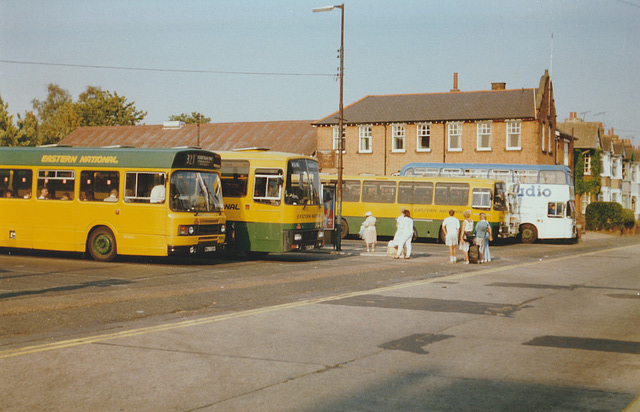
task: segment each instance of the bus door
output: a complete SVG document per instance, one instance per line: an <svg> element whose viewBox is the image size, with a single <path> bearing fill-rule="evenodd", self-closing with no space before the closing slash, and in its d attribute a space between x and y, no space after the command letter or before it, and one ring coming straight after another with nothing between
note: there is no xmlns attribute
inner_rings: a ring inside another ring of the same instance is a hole
<svg viewBox="0 0 640 412"><path fill-rule="evenodd" d="M32 190L33 172L29 169L0 169L0 202L0 241L2 246L10 247L31 248L33 239L33 219L26 217L31 215L31 209L34 203L30 200L32 197Z"/></svg>

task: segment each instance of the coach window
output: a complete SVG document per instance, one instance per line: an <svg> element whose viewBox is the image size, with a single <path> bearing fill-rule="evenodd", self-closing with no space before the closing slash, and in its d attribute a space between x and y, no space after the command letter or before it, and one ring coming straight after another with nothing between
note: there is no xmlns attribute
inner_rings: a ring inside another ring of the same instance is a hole
<svg viewBox="0 0 640 412"><path fill-rule="evenodd" d="M114 189L119 190L119 173L114 171L94 171L81 171L80 180L80 200L85 201L102 201L110 196L111 191Z"/></svg>
<svg viewBox="0 0 640 412"><path fill-rule="evenodd" d="M69 170L38 170L37 193L37 198L43 200L53 199L58 200L72 200L75 186L75 171Z"/></svg>
<svg viewBox="0 0 640 412"><path fill-rule="evenodd" d="M549 202L548 205L548 217L550 217L557 218L564 217L565 213L565 203L561 202Z"/></svg>
<svg viewBox="0 0 640 412"><path fill-rule="evenodd" d="M256 169L254 181L254 188L253 201L263 203L274 205L279 205L281 201L281 197L283 178L283 171L280 169ZM302 192L296 184L295 189L290 191L288 194L291 204L298 204L304 197Z"/></svg>
<svg viewBox="0 0 640 412"><path fill-rule="evenodd" d="M247 187L250 165L248 161L242 160L223 160L221 169L222 189L224 197L245 197L247 193Z"/></svg>
<svg viewBox="0 0 640 412"><path fill-rule="evenodd" d="M398 204L419 204L426 205L431 204L433 195L433 184L424 182L400 182L398 189Z"/></svg>
<svg viewBox="0 0 640 412"><path fill-rule="evenodd" d="M125 191L124 202L142 203L164 203L164 197L159 201L152 199L152 192L155 187L165 187L166 183L166 173L138 172L127 172L125 175Z"/></svg>
<svg viewBox="0 0 640 412"><path fill-rule="evenodd" d="M476 209L484 209L489 210L491 207L492 192L491 189L485 188L474 188L472 192L472 207Z"/></svg>
<svg viewBox="0 0 640 412"><path fill-rule="evenodd" d="M460 183L436 183L435 192L435 205L464 206L468 205L469 195L469 185Z"/></svg>
<svg viewBox="0 0 640 412"><path fill-rule="evenodd" d="M396 196L396 186L395 182L388 182L366 181L363 184L363 189L362 202L373 203L394 203Z"/></svg>
<svg viewBox="0 0 640 412"><path fill-rule="evenodd" d="M31 198L32 178L32 171L24 169L0 169L0 196L3 198L14 198L27 199Z"/></svg>

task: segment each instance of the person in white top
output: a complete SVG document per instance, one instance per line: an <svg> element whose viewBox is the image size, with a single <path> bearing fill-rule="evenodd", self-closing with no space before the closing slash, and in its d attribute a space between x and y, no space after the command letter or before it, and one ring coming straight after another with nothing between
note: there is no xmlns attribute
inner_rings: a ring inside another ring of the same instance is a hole
<svg viewBox="0 0 640 412"><path fill-rule="evenodd" d="M116 189L112 189L110 192L110 196L104 199L105 202L117 202L118 200L118 190Z"/></svg>
<svg viewBox="0 0 640 412"><path fill-rule="evenodd" d="M367 252L375 252L375 247L377 239L376 222L376 218L372 214L372 212L366 212L365 216L366 218L363 224L364 226L364 231L363 238L366 246Z"/></svg>
<svg viewBox="0 0 640 412"><path fill-rule="evenodd" d="M150 195L150 203L163 203L165 199L165 193L166 195L165 186L163 185L157 185L152 188Z"/></svg>
<svg viewBox="0 0 640 412"><path fill-rule="evenodd" d="M458 219L454 217L455 213L455 210L449 210L449 217L445 218L442 224L442 226L445 236L445 242L449 249L450 259L450 263L455 263L457 259L457 254L456 247L458 243L459 233L460 227L460 223Z"/></svg>
<svg viewBox="0 0 640 412"><path fill-rule="evenodd" d="M397 219L397 229L395 237L397 241L398 249L395 258L398 259L400 258L409 259L412 251L411 242L413 235L413 220L410 215L410 211L406 209L402 210L403 215Z"/></svg>

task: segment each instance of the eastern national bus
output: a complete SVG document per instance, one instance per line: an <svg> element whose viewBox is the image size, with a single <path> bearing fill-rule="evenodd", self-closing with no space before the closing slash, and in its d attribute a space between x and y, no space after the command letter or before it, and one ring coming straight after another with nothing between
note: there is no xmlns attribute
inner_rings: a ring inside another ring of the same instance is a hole
<svg viewBox="0 0 640 412"><path fill-rule="evenodd" d="M228 248L232 253L256 253L298 251L311 247L318 248L324 246L323 213L318 161L314 158L302 155L269 151L265 149L253 148L233 151L219 152L222 158L222 184L228 228L227 232Z"/></svg>
<svg viewBox="0 0 640 412"><path fill-rule="evenodd" d="M111 261L118 255L166 256L170 254L206 252L218 250L225 244L225 219L219 173L220 156L213 152L186 148L164 149L116 148L56 147L0 148L0 247L35 249L76 252L87 252L97 261Z"/></svg>
<svg viewBox="0 0 640 412"><path fill-rule="evenodd" d="M435 163L409 163L401 169L400 176L420 176L479 177L503 180L512 187L518 187L519 198L518 203L519 208L518 212L520 223L519 236L524 243L532 243L539 239L577 239L574 190L573 180L571 171L567 166L559 165L486 164Z"/></svg>
<svg viewBox="0 0 640 412"><path fill-rule="evenodd" d="M350 175L343 177L342 194L342 211L341 234L343 238L349 235L358 234L366 212L371 212L377 220L377 234L381 236L394 236L396 229L396 219L400 214L400 207L408 209L414 221L414 238L427 238L444 240L441 225L450 210L454 210L458 219L462 220L464 210L470 210L474 221L479 221L479 214L484 211L491 226L494 237L506 238L513 236L517 233L518 222L513 220L510 211L515 209L516 195L507 193L505 182L487 179L473 179L429 178L415 177ZM336 175L323 175L322 180L327 184L335 184L337 179Z"/></svg>

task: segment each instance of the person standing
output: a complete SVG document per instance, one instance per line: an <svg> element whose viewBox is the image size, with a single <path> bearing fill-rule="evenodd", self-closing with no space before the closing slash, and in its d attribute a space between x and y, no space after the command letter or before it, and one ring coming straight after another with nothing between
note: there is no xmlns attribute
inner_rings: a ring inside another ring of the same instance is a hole
<svg viewBox="0 0 640 412"><path fill-rule="evenodd" d="M470 209L463 212L464 219L462 222L459 241L460 245L460 250L463 251L464 257L464 264L469 264L469 253L470 243L468 239L473 232L473 222L470 217L471 215Z"/></svg>
<svg viewBox="0 0 640 412"><path fill-rule="evenodd" d="M364 222L364 231L363 238L366 246L367 252L375 252L375 247L377 239L376 222L376 218L372 214L372 212L366 212L365 216L366 218Z"/></svg>
<svg viewBox="0 0 640 412"><path fill-rule="evenodd" d="M486 220L486 213L480 213L480 220L477 224L475 229L476 239L475 238L476 243L479 247L479 259L480 263L483 263L491 261L489 250L489 242L493 240L492 237L491 228L489 224Z"/></svg>
<svg viewBox="0 0 640 412"><path fill-rule="evenodd" d="M410 259L412 250L411 242L413 235L413 220L410 215L410 211L406 209L403 209L401 218L398 218L398 224L395 238L397 239L398 250L394 258L399 259L399 258Z"/></svg>
<svg viewBox="0 0 640 412"><path fill-rule="evenodd" d="M458 243L460 224L459 220L454 217L455 213L455 210L449 210L449 217L445 218L442 224L442 226L445 236L445 242L449 249L450 259L450 263L455 263L457 259L456 247Z"/></svg>

